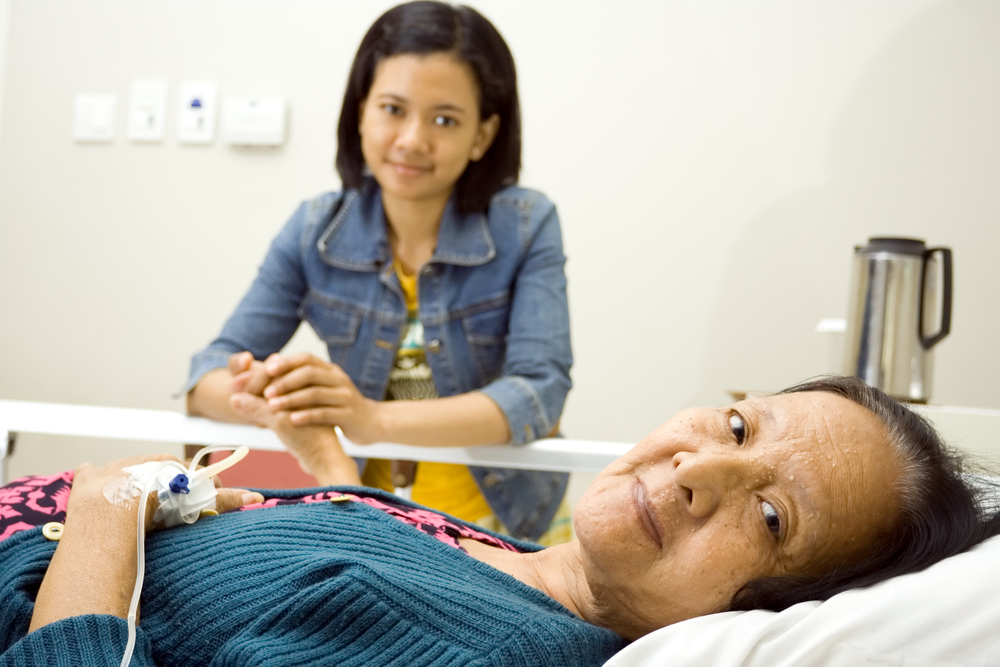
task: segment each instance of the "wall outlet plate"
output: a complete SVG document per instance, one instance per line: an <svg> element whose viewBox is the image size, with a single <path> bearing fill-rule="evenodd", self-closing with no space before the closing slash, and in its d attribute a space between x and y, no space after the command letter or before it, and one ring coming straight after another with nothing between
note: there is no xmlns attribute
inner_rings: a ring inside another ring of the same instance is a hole
<svg viewBox="0 0 1000 667"><path fill-rule="evenodd" d="M165 136L166 112L168 84L162 80L137 80L132 83L129 107L129 115L128 136L132 141L161 142Z"/></svg>
<svg viewBox="0 0 1000 667"><path fill-rule="evenodd" d="M216 108L216 93L217 85L213 82L199 82L189 81L180 83L177 128L177 139L180 143L197 144L209 144L214 140Z"/></svg>

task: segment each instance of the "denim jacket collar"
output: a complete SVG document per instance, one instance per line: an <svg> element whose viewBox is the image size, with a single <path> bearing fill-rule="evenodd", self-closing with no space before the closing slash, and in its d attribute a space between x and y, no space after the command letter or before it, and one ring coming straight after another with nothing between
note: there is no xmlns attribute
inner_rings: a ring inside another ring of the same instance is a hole
<svg viewBox="0 0 1000 667"><path fill-rule="evenodd" d="M391 260L386 221L381 198L381 189L372 181L368 181L359 189L344 192L342 205L320 237L317 244L320 255L324 262L339 268L358 271L377 270ZM488 228L487 216L483 213L460 215L455 209L455 201L453 196L445 207L438 234L438 242L431 261L464 266L484 265L496 256L496 247Z"/></svg>

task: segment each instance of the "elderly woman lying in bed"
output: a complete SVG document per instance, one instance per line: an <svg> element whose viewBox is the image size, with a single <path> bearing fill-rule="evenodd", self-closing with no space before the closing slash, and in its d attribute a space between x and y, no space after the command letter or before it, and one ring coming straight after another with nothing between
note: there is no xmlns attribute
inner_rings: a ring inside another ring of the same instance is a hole
<svg viewBox="0 0 1000 667"><path fill-rule="evenodd" d="M376 490L357 487L357 471L328 430L294 428L247 397L242 410L272 426L321 481L351 487L283 493L262 503L260 495L221 489L218 508L244 510L149 534L138 640L131 664L376 665L600 665L628 641L668 624L726 609L781 608L926 567L1000 532L1000 519L981 517L975 492L965 486L954 461L926 422L876 390L850 378L830 378L719 409L691 409L676 415L600 474L575 510L576 541L546 549L483 532L470 524L432 512ZM136 573L136 511L107 502L104 491L130 461L97 468L81 465L73 479L61 542L47 541L41 529L24 529L0 542L0 664L118 664L127 641L125 617ZM44 485L67 484L67 476L16 483L38 486L35 505L45 507Z"/></svg>

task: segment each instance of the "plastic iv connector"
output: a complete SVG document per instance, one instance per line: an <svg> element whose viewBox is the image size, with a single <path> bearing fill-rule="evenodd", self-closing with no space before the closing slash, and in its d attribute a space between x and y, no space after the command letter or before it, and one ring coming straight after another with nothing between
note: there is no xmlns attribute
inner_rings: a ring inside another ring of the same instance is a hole
<svg viewBox="0 0 1000 667"><path fill-rule="evenodd" d="M151 492L156 494L158 505L152 523L168 528L184 523L189 524L193 523L200 517L203 510L215 510L216 502L216 493L214 483L210 477L195 473L188 477L187 470L180 472L173 466L162 466L160 462L154 461L124 468L124 472L131 474L128 483L140 492L152 477Z"/></svg>
<svg viewBox="0 0 1000 667"><path fill-rule="evenodd" d="M215 446L201 449L192 460L188 468L176 461L149 462L123 469L129 476L123 485L105 488L105 495L108 500L117 504L130 501L135 495L134 491L138 488L139 508L137 526L137 576L127 617L128 627L128 641L121 663L121 667L128 667L133 653L136 639L136 617L144 576L144 551L146 498L148 493L156 492L158 501L154 522L168 528L183 523L192 524L206 511L215 512L217 492L212 478L241 460L247 455L249 448L241 445L231 456L199 470L196 466L204 455L217 451L231 451L232 447Z"/></svg>

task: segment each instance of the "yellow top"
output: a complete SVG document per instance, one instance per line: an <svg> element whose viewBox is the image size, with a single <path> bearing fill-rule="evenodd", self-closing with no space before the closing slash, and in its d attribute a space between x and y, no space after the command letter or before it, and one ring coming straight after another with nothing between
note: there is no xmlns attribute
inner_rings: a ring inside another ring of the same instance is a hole
<svg viewBox="0 0 1000 667"><path fill-rule="evenodd" d="M417 276L405 274L397 259L394 266L407 305L409 321L397 354L395 367L391 370L386 400L417 400L438 397L429 366L426 361L423 328L418 316ZM412 490L412 500L467 521L475 522L493 513L467 467L462 465L428 462L421 462L417 467ZM394 491L389 460L373 459L368 461L362 479L365 485L390 491Z"/></svg>

